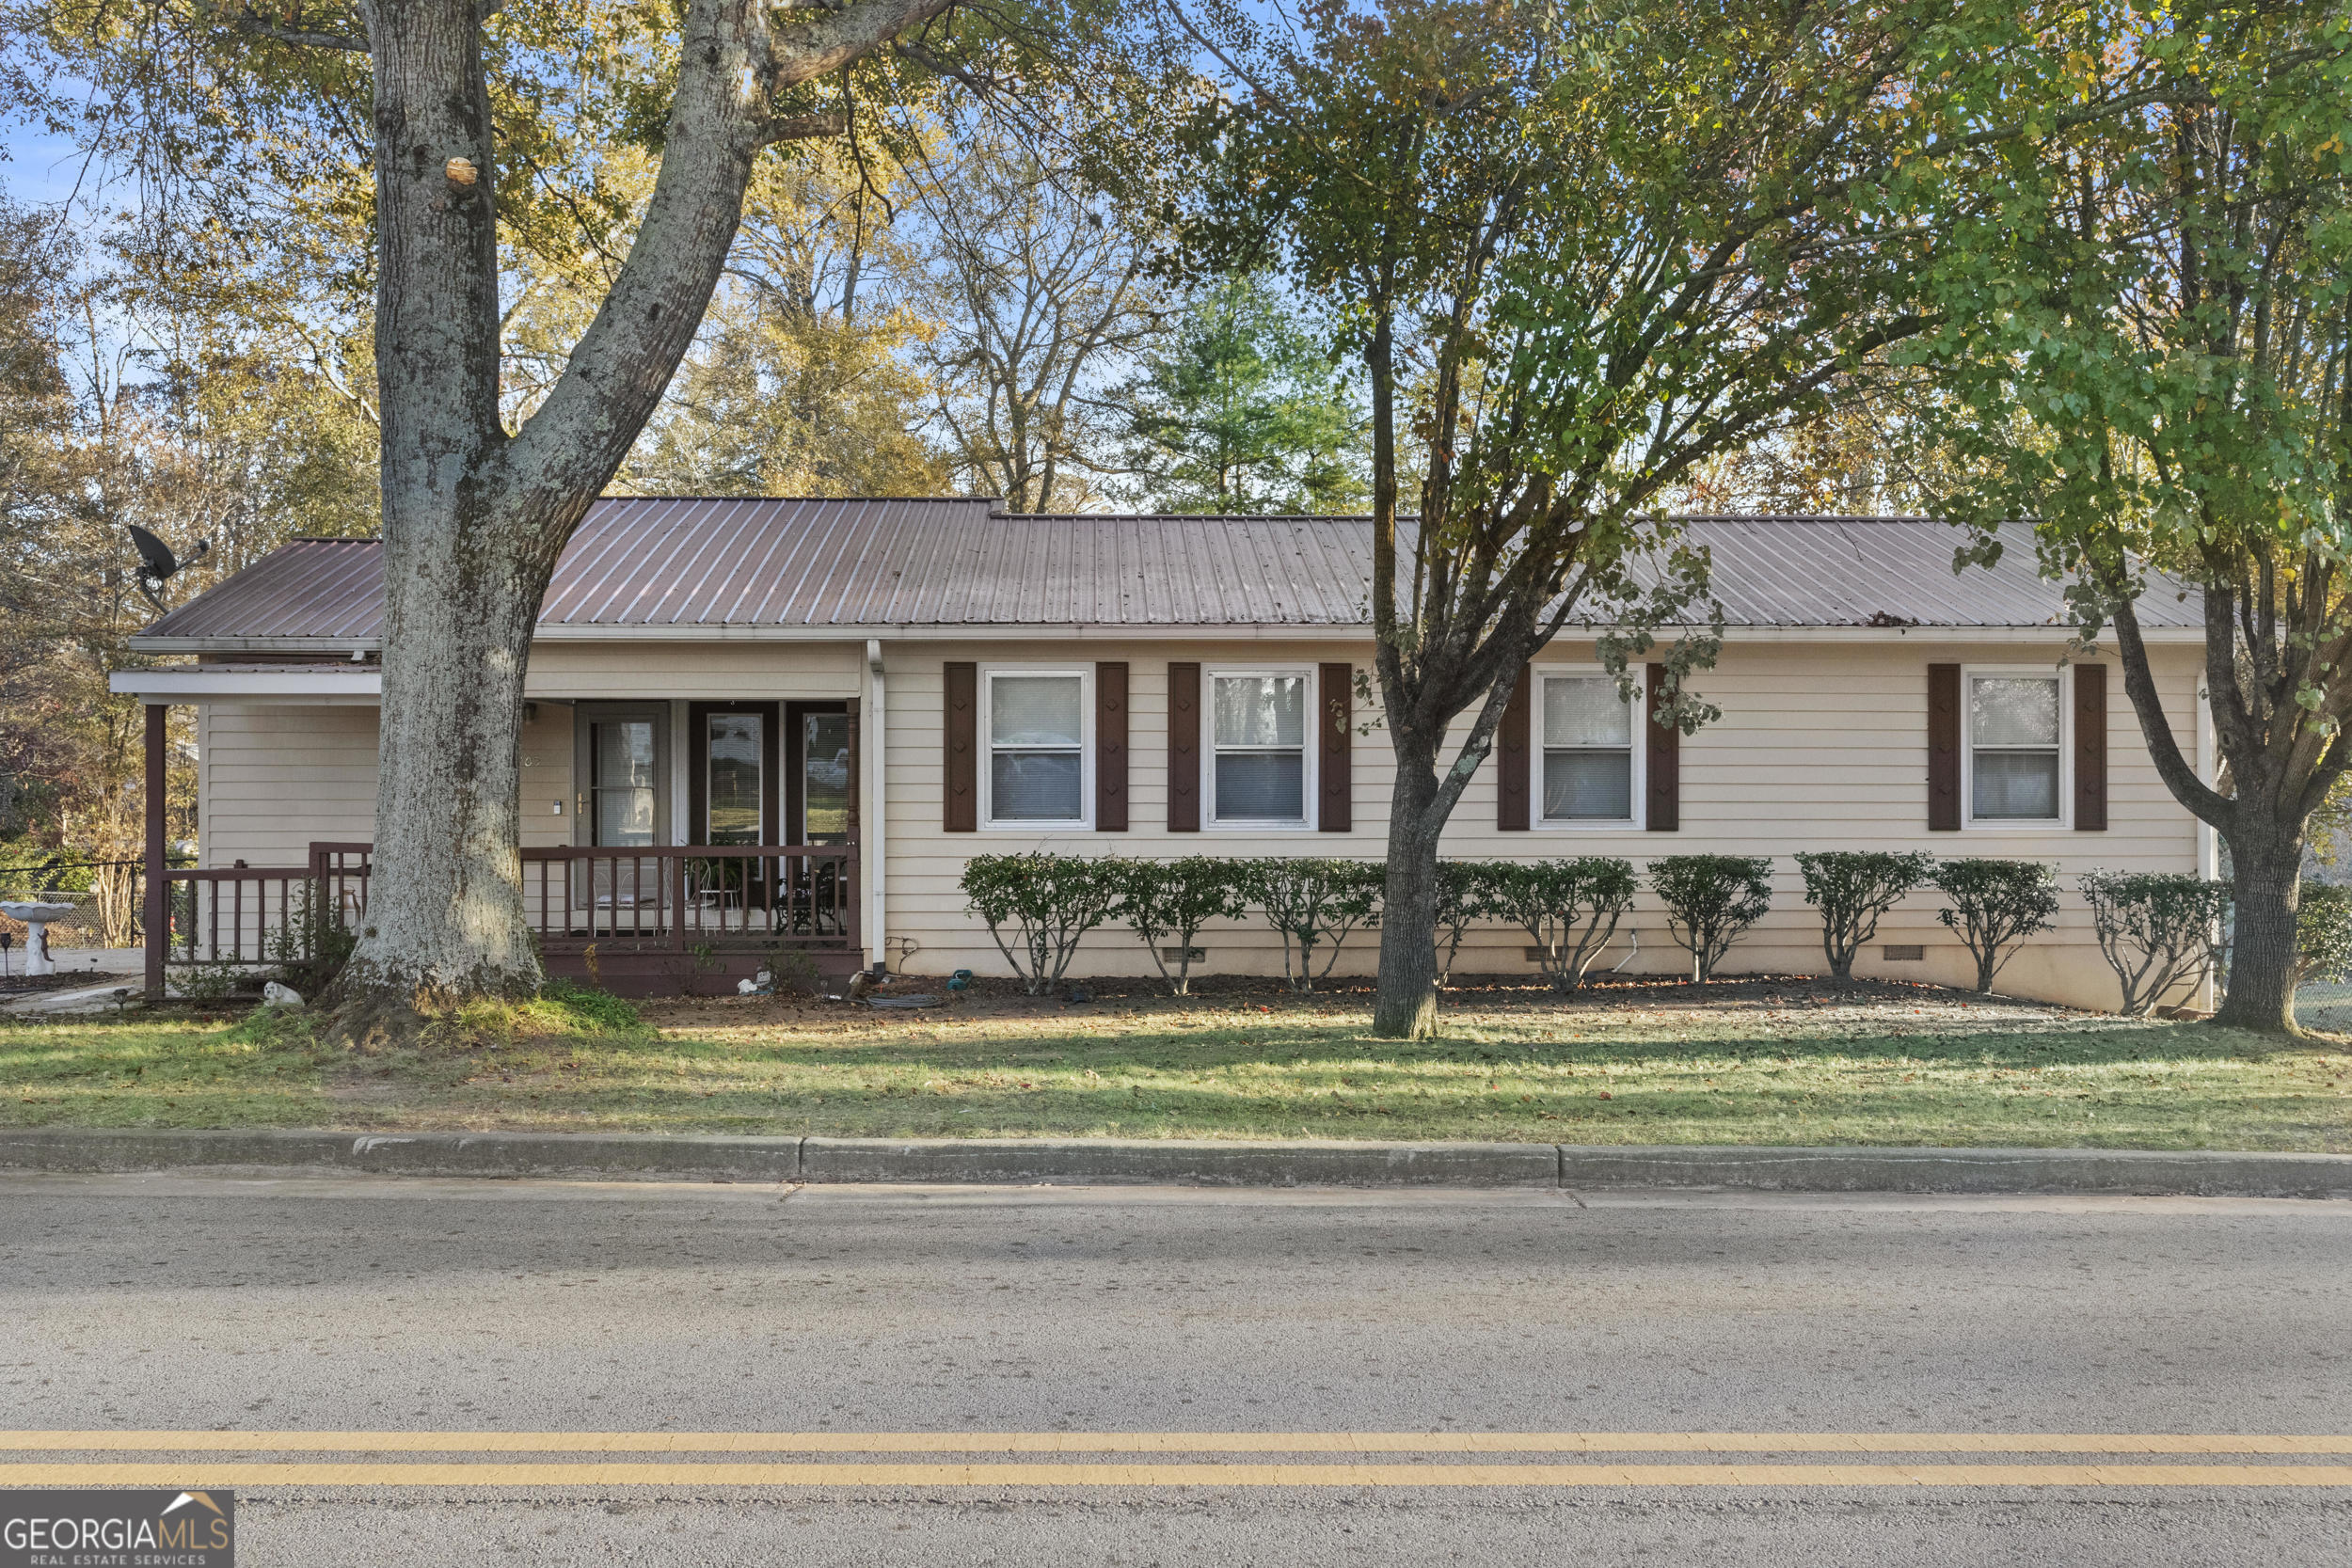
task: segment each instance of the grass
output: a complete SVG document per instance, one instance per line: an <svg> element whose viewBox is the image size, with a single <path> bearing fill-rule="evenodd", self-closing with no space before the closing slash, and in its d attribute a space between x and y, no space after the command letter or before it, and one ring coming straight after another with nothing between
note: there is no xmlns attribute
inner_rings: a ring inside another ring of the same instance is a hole
<svg viewBox="0 0 2352 1568"><path fill-rule="evenodd" d="M1565 1006L1524 987L1472 988L1450 996L1444 1039L1407 1046L1371 1037L1364 991L1300 998L1243 985L1185 1003L1152 995L1139 982L1076 1006L988 993L934 1012L874 1013L824 1005L727 999L628 1008L587 991L476 1022L495 1041L473 1049L356 1058L318 1047L299 1019L156 1017L0 1025L0 1124L87 1126L597 1129L894 1136L1066 1135L1518 1140L1553 1142L2075 1146L2352 1151L2352 1041L2280 1042L2199 1024L2137 1022L1901 986L1838 991L1803 981L1741 980L1708 986L1608 985Z"/></svg>

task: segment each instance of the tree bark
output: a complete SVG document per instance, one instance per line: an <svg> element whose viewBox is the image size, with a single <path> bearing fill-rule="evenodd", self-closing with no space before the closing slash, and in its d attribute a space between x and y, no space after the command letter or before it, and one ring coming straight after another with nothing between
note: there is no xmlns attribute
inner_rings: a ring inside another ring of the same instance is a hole
<svg viewBox="0 0 2352 1568"><path fill-rule="evenodd" d="M2300 839L2258 838L2242 831L2229 836L2233 870L2233 925L2227 986L2216 1023L2275 1034L2296 1034L2294 1006L2298 954L2299 887L2303 845Z"/></svg>
<svg viewBox="0 0 2352 1568"><path fill-rule="evenodd" d="M1386 1038L1425 1039L1437 1033L1436 914L1438 847L1444 817L1430 821L1439 791L1434 767L1434 748L1399 732L1395 739L1398 766L1391 801L1374 1034Z"/></svg>
<svg viewBox="0 0 2352 1568"><path fill-rule="evenodd" d="M405 1019L471 994L512 995L535 989L540 969L522 913L517 847L519 734L524 670L543 578L516 546L535 544L501 508L501 467L508 442L499 412L500 350L492 123L473 0L407 0L375 8L373 25L379 273L376 328L383 403L382 490L385 539L386 626L377 812L368 913L355 955L337 987L354 1037L399 1031Z"/></svg>

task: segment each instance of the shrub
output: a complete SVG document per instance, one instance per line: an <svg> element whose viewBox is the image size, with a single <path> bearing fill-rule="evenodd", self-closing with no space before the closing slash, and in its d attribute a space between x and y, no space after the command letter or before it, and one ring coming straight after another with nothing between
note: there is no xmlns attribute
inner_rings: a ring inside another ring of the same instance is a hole
<svg viewBox="0 0 2352 1568"><path fill-rule="evenodd" d="M1631 862L1604 856L1523 863L1502 863L1491 866L1490 912L1521 926L1539 950L1539 968L1555 990L1565 993L1578 989L1630 907L1637 886Z"/></svg>
<svg viewBox="0 0 2352 1568"><path fill-rule="evenodd" d="M2049 929L2058 903L2054 871L2041 863L1990 859L1967 859L1944 862L1937 869L1933 884L1953 902L1937 912L1940 922L1959 932L1977 961L1976 990L1987 993L2022 938Z"/></svg>
<svg viewBox="0 0 2352 1568"><path fill-rule="evenodd" d="M1446 861L1438 863L1435 909L1435 928L1438 944L1435 979L1439 987L1447 984L1464 937L1471 924L1494 913L1493 897L1497 876L1506 868L1502 863Z"/></svg>
<svg viewBox="0 0 2352 1568"><path fill-rule="evenodd" d="M2301 887L2297 925L2298 949L2297 982L2344 979L2352 969L2352 885L2306 880Z"/></svg>
<svg viewBox="0 0 2352 1568"><path fill-rule="evenodd" d="M1167 862L1138 860L1103 863L1105 874L1115 878L1118 896L1113 915L1127 922L1146 945L1174 996L1189 995L1189 973L1194 939L1211 920L1238 917L1245 908L1238 863L1225 858L1191 856ZM1164 949L1172 944L1180 955L1172 973Z"/></svg>
<svg viewBox="0 0 2352 1568"><path fill-rule="evenodd" d="M961 883L972 909L985 923L1029 995L1042 994L1059 983L1082 936L1107 919L1119 895L1119 879L1109 863L1089 858L1038 853L974 856L966 864ZM1018 949L1006 936L1008 927L1017 934Z"/></svg>
<svg viewBox="0 0 2352 1568"><path fill-rule="evenodd" d="M1238 862L1239 883L1248 900L1261 908L1282 940L1286 978L1294 991L1311 991L1317 975L1313 966L1314 948L1328 942L1329 949L1320 974L1327 976L1346 936L1359 926L1376 924L1376 911L1385 882L1384 864L1322 857L1277 858Z"/></svg>
<svg viewBox="0 0 2352 1568"><path fill-rule="evenodd" d="M264 955L277 971L278 977L309 1002L316 1003L338 977L357 946L358 935L336 915L314 883L307 881L293 886L288 907L280 923L267 933Z"/></svg>
<svg viewBox="0 0 2352 1568"><path fill-rule="evenodd" d="M1771 858L1712 855L1661 857L1650 864L1651 885L1666 907L1670 935L1692 955L1692 978L1706 982L1737 938L1766 913L1770 906Z"/></svg>
<svg viewBox="0 0 2352 1568"><path fill-rule="evenodd" d="M1795 855L1805 883L1804 898L1822 911L1824 955L1833 978L1841 983L1851 983L1855 957L1875 936L1879 921L1898 900L1931 879L1935 866L1931 856L1918 852L1820 852Z"/></svg>
<svg viewBox="0 0 2352 1568"><path fill-rule="evenodd" d="M2120 980L2122 1000L2120 1011L2126 1016L2147 1016L2174 987L2192 987L2210 973L2217 962L2229 899L2228 884L2184 873L2129 873L2093 869L2081 875L2077 883L2089 906L2101 952Z"/></svg>

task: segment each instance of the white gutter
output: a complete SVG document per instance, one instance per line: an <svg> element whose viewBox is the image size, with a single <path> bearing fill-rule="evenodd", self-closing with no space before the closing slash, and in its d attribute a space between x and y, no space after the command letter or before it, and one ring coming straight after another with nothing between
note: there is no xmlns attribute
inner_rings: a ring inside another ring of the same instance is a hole
<svg viewBox="0 0 2352 1568"><path fill-rule="evenodd" d="M109 676L109 690L152 704L183 704L222 700L252 701L325 705L373 705L381 701L381 670L293 665L281 671L208 669L200 667L119 671Z"/></svg>
<svg viewBox="0 0 2352 1568"><path fill-rule="evenodd" d="M888 626L851 623L840 625L644 625L542 626L533 636L536 642L837 643L873 639L877 631L896 641L977 641L1065 639L1081 641L1279 642L1326 641L1363 644L1372 637L1369 626L1323 623L1232 625L1050 623L930 624ZM2059 625L2017 627L1967 626L1733 626L1725 627L1725 642L1936 643L2041 644L2072 637L2074 628ZM293 638L134 638L129 644L135 652L159 655L255 652L310 652L377 647L373 641ZM2149 627L2142 636L2151 644L2202 643L2202 627ZM1590 638L1596 628L1569 628L1560 639L1570 643ZM1696 628L1668 626L1658 629L1667 635Z"/></svg>
<svg viewBox="0 0 2352 1568"><path fill-rule="evenodd" d="M2211 787L2217 780L2217 730L2210 709L2210 692L2203 671L2198 673L2194 704L2195 732L2195 767L2198 779ZM2193 816L2191 819L2196 843L2197 873L2201 879L2212 880L2219 876L2219 847L2217 829ZM2206 1012L2217 1010L2219 1005L2216 975L2208 970L2188 1005Z"/></svg>
<svg viewBox="0 0 2352 1568"><path fill-rule="evenodd" d="M866 642L868 686L861 721L860 781L866 798L862 813L865 841L859 851L866 866L868 964L877 967L885 965L887 855L885 806L887 744L886 686L881 641L870 638Z"/></svg>

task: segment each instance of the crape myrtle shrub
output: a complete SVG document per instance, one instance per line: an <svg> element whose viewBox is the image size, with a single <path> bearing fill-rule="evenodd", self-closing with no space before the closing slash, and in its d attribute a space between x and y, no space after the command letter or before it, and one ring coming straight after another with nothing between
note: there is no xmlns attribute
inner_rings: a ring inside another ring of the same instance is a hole
<svg viewBox="0 0 2352 1568"><path fill-rule="evenodd" d="M975 856L966 863L961 884L973 911L979 915L1030 995L1041 995L1058 985L1082 936L1108 919L1120 898L1118 862L1039 853Z"/></svg>
<svg viewBox="0 0 2352 1568"><path fill-rule="evenodd" d="M2194 989L2217 965L2229 911L2229 884L2184 873L2137 873L2093 869L2078 878L2078 886L2090 910L2096 941L2122 986L2121 1012L2126 1016L2147 1016L2173 990Z"/></svg>
<svg viewBox="0 0 2352 1568"><path fill-rule="evenodd" d="M1855 957L1876 935L1879 920L1904 895L1926 882L1933 873L1934 860L1926 853L1830 851L1814 853L1800 852L1794 857L1804 878L1805 901L1820 908L1822 920L1824 955L1833 978L1840 983L1851 983Z"/></svg>
<svg viewBox="0 0 2352 1568"><path fill-rule="evenodd" d="M2297 982L2342 981L2352 977L2352 885L2306 880L2300 890L2297 921L2298 949Z"/></svg>
<svg viewBox="0 0 2352 1568"><path fill-rule="evenodd" d="M1636 889L1635 870L1629 861L1606 857L1582 857L1523 863L1485 863L1488 912L1523 927L1536 951L1539 969L1555 990L1564 994L1578 990L1631 905Z"/></svg>
<svg viewBox="0 0 2352 1568"><path fill-rule="evenodd" d="M2022 938L2048 929L2058 906L2055 871L2042 863L1991 858L1946 861L1935 870L1934 884L1951 901L1938 911L1938 920L1960 934L1977 961L1976 990L1989 993L2000 969L2012 958Z"/></svg>
<svg viewBox="0 0 2352 1568"><path fill-rule="evenodd" d="M1267 857L1238 862L1238 883L1248 903L1257 908L1282 941L1286 979L1294 991L1311 992L1316 978L1327 975L1347 935L1359 926L1375 926L1386 880L1386 866L1381 863L1321 857ZM1315 948L1327 947L1320 973L1314 969Z"/></svg>
<svg viewBox="0 0 2352 1568"><path fill-rule="evenodd" d="M1124 921L1144 943L1174 996L1190 995L1190 971L1196 937L1211 921L1239 917L1245 907L1238 861L1208 856L1190 856L1171 861L1111 860L1097 862L1117 885L1113 917Z"/></svg>
<svg viewBox="0 0 2352 1568"><path fill-rule="evenodd" d="M1692 955L1693 981L1707 982L1734 942L1770 910L1771 858L1713 855L1664 856L1650 863L1650 886L1665 906L1670 935Z"/></svg>

